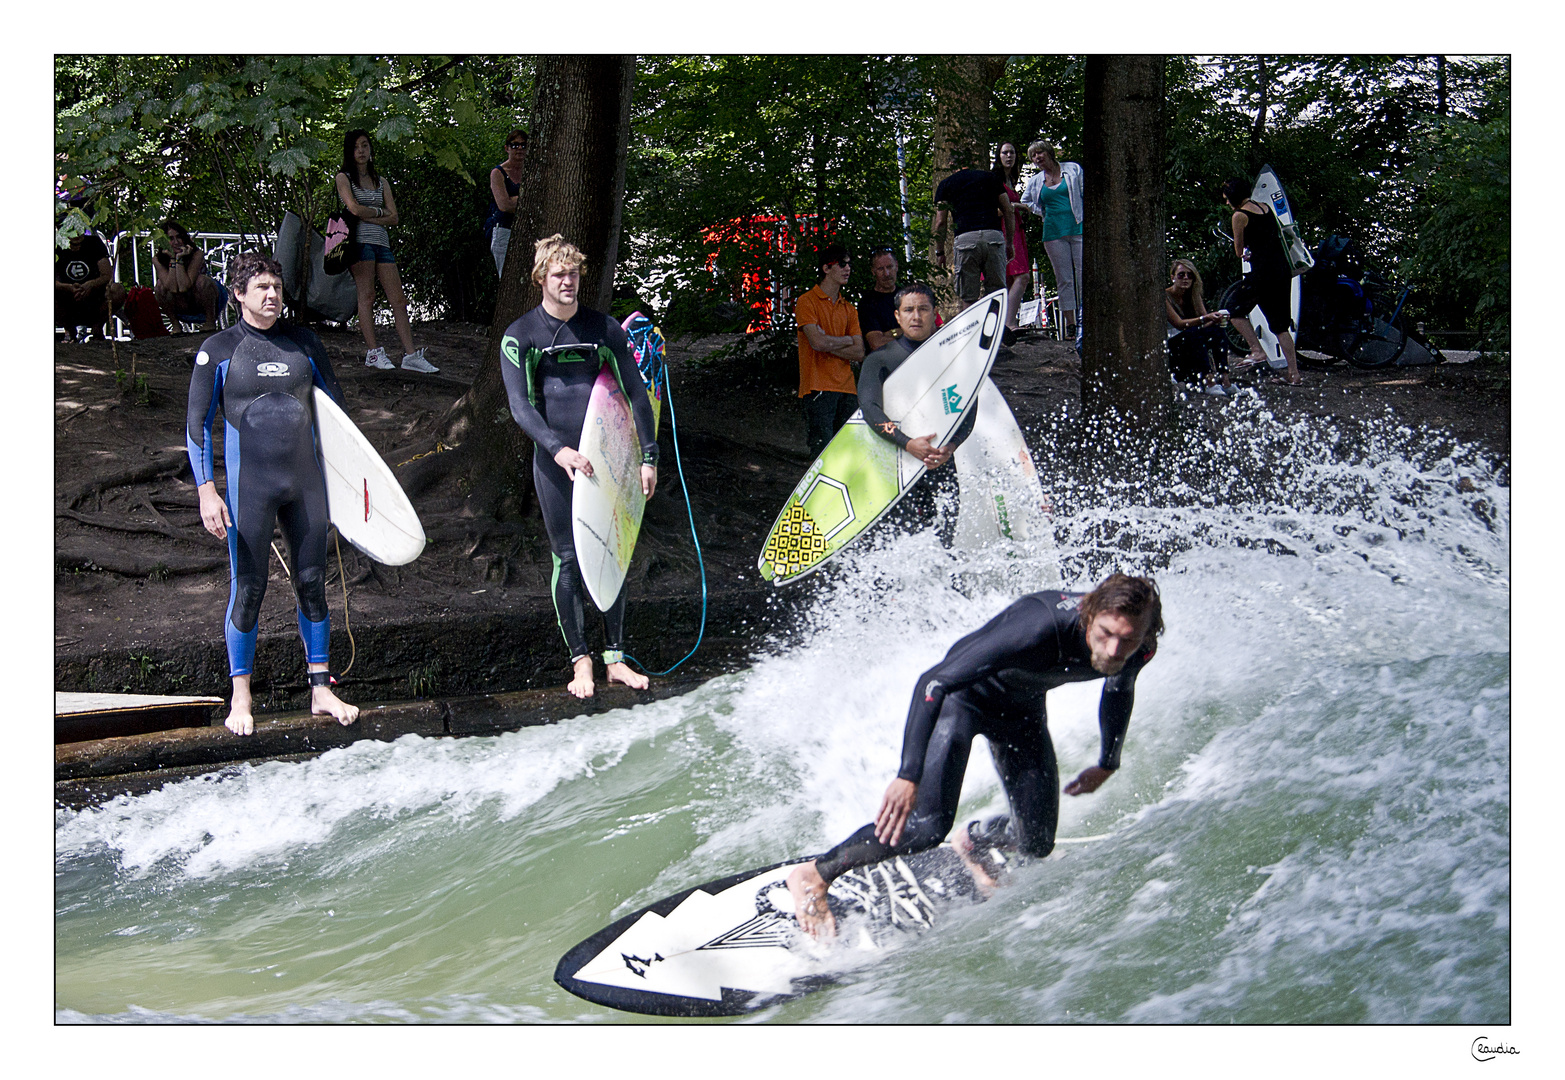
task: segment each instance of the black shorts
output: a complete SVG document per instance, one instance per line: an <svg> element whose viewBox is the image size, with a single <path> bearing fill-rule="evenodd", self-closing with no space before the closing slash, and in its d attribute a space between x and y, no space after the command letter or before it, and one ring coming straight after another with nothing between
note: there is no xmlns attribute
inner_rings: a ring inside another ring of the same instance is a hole
<svg viewBox="0 0 1565 1080"><path fill-rule="evenodd" d="M1273 335L1294 329L1291 314L1291 277L1261 278L1251 272L1225 290L1221 304L1233 317L1246 318L1255 307L1259 306Z"/></svg>

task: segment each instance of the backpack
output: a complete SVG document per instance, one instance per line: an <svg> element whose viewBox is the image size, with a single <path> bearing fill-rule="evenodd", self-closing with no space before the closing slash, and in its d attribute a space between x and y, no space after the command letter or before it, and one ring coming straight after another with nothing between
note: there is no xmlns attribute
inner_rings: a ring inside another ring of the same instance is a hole
<svg viewBox="0 0 1565 1080"><path fill-rule="evenodd" d="M653 409L655 426L660 417L666 379L665 361L666 343L660 330L647 315L637 311L625 319L622 326L626 333L631 351L646 386Z"/></svg>
<svg viewBox="0 0 1565 1080"><path fill-rule="evenodd" d="M154 291L150 288L137 285L128 289L124 306L125 316L134 338L141 339L164 336L168 334Z"/></svg>

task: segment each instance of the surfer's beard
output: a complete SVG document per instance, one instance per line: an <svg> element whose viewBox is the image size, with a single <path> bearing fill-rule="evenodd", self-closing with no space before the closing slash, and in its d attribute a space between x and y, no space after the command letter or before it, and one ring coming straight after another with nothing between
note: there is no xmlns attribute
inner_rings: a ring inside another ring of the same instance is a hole
<svg viewBox="0 0 1565 1080"><path fill-rule="evenodd" d="M1114 660L1093 651L1090 661L1092 668L1096 671L1106 676L1111 676L1119 673L1125 665L1126 660Z"/></svg>

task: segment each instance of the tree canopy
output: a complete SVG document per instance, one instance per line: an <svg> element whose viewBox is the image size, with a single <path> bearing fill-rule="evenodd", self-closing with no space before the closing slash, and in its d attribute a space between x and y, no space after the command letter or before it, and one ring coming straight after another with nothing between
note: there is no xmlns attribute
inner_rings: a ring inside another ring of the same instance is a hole
<svg viewBox="0 0 1565 1080"><path fill-rule="evenodd" d="M481 227L504 133L529 115L534 61L527 57L60 56L56 57L56 172L90 181L90 213L99 229L144 228L169 215L197 230L266 234L290 207L318 224L332 204L330 186L347 128L366 127L377 142L377 167L395 183L403 221L397 246L411 300L426 314L488 321L497 289ZM769 56L641 56L637 67L617 284L626 301L656 306L671 331L756 325L769 301L785 335L788 313L780 291L814 283L810 251L830 237L857 253L853 288L868 288L868 252L883 246L904 254L903 181L914 252L903 278L927 277L937 115L963 57ZM1165 73L1166 251L1194 259L1213 292L1238 274L1236 259L1210 230L1223 219L1216 186L1270 163L1287 186L1306 240L1341 232L1357 239L1378 269L1413 286L1412 312L1434 329L1482 331L1490 347L1509 347L1509 59L1504 57L1370 56L1169 57ZM1053 142L1064 160L1083 154L1084 57L1012 55L972 114L981 118L985 156L1002 140ZM85 223L77 214L61 234Z"/></svg>

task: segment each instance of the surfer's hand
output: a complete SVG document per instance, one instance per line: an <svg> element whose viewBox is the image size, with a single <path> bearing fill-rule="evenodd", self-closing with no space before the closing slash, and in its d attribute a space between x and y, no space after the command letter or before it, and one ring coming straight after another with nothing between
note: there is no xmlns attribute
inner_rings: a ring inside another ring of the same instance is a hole
<svg viewBox="0 0 1565 1080"><path fill-rule="evenodd" d="M949 461L954 452L954 447L948 446L932 449L929 455L924 458L924 462L927 468L931 470L939 468Z"/></svg>
<svg viewBox="0 0 1565 1080"><path fill-rule="evenodd" d="M575 449L567 446L554 455L554 460L567 472L568 478L574 480L576 471L580 471L589 478L593 475L593 471L590 459Z"/></svg>
<svg viewBox="0 0 1565 1080"><path fill-rule="evenodd" d="M1069 795L1078 795L1090 793L1094 791L1113 775L1113 771L1096 766L1091 766L1080 773L1075 780L1064 787L1064 792Z"/></svg>
<svg viewBox="0 0 1565 1080"><path fill-rule="evenodd" d="M642 464L641 469L641 480L644 497L650 499L654 494L657 482L657 471L654 465Z"/></svg>
<svg viewBox="0 0 1565 1080"><path fill-rule="evenodd" d="M198 491L200 516L204 526L211 534L220 539L226 539L227 530L232 524L226 505L217 492L215 482L209 481L199 486Z"/></svg>
<svg viewBox="0 0 1565 1080"><path fill-rule="evenodd" d="M913 782L898 777L888 786L875 820L876 838L882 843L894 846L900 842L905 825L914 805L917 787Z"/></svg>
<svg viewBox="0 0 1565 1080"><path fill-rule="evenodd" d="M928 466L931 455L938 452L934 445L935 433L909 439L905 447L906 452L922 461Z"/></svg>

